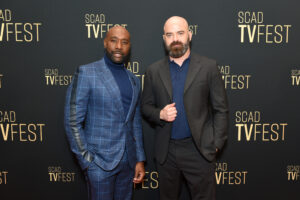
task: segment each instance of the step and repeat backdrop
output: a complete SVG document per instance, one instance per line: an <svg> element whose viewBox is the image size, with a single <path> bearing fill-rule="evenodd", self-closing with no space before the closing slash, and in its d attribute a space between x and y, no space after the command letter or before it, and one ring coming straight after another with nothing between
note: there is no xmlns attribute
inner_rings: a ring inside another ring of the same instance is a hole
<svg viewBox="0 0 300 200"><path fill-rule="evenodd" d="M300 14L299 10L300 2L296 0L253 0L249 1L227 0L194 1L190 0L139 1L62 0L42 1L38 0L18 1L2 0L0 4L0 165L0 199L7 200L23 199L38 200L56 199L63 200L80 200L87 199L87 193L84 177L66 139L63 123L63 113L66 90L77 67L100 59L104 55L103 41L108 30L115 25L125 26L131 34L132 40L131 60L126 67L140 79L143 86L145 69L152 63L165 55L162 37L164 21L171 16L176 15L185 17L193 34L191 50L217 60L224 81L230 104L230 126L228 142L218 158L216 165L217 198L223 200L247 200L258 199L265 200L300 199L300 114ZM144 144L147 157L146 176L143 183L135 186L133 199L153 200L159 198L159 181L154 159L154 129L144 121ZM181 200L190 200L186 186L182 187Z"/></svg>

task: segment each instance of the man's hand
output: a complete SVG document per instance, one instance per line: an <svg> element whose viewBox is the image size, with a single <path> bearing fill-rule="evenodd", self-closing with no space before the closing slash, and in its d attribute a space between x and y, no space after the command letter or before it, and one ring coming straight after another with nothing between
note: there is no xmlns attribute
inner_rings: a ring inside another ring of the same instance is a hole
<svg viewBox="0 0 300 200"><path fill-rule="evenodd" d="M165 121L170 122L174 121L177 115L177 111L175 105L175 103L171 103L173 104L169 104L164 107L160 112L160 119Z"/></svg>
<svg viewBox="0 0 300 200"><path fill-rule="evenodd" d="M133 181L135 183L140 183L142 182L145 175L144 162L137 162L135 168L135 175Z"/></svg>

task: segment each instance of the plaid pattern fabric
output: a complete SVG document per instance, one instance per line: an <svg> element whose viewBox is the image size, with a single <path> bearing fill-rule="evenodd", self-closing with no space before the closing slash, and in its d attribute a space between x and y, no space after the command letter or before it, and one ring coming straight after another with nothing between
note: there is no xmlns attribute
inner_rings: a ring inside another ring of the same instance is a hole
<svg viewBox="0 0 300 200"><path fill-rule="evenodd" d="M128 161L127 154L125 151L123 158L119 163L116 168L110 171L106 171L102 169L97 165L93 161L85 172L85 175L88 187L89 199L92 200L131 200L133 183L134 169L130 167Z"/></svg>
<svg viewBox="0 0 300 200"><path fill-rule="evenodd" d="M139 104L140 98L140 82L132 73L126 70L132 85L133 93L132 101L127 116L125 116L123 109L120 92L117 84L112 74L105 64L104 59L96 62L79 67L73 78L72 82L67 91L65 109L65 126L67 137L69 141L71 149L76 155L82 169L86 169L93 161L104 170L112 170L117 166L120 161L125 150L127 151L129 164L134 167L137 161L145 161L145 156L143 148L141 120Z"/></svg>

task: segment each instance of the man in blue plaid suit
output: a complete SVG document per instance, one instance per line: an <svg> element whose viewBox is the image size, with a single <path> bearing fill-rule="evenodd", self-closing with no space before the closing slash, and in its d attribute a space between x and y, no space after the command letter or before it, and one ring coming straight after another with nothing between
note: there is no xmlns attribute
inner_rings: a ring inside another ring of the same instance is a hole
<svg viewBox="0 0 300 200"><path fill-rule="evenodd" d="M140 82L131 72L124 68L124 64L128 59L130 48L130 34L126 29L120 26L116 26L109 30L104 41L105 55L101 60L85 65L79 67L67 91L65 110L65 127L68 139L72 150L75 154L86 178L89 194L89 199L96 200L131 200L133 183L141 183L145 174L144 167L145 155L143 147L140 110L139 102L140 100Z"/></svg>

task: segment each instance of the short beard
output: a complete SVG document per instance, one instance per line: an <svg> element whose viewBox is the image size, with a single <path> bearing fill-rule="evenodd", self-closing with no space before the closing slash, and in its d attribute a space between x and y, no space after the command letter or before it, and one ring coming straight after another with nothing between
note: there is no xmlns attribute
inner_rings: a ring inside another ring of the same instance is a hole
<svg viewBox="0 0 300 200"><path fill-rule="evenodd" d="M126 62L129 58L129 54L125 55L121 52L120 52L122 56L122 59L119 61L114 60L113 55L114 52L111 53L109 52L105 49L105 52L108 58L113 62L117 64L121 64Z"/></svg>
<svg viewBox="0 0 300 200"><path fill-rule="evenodd" d="M183 56L187 51L190 46L190 43L188 39L186 43L184 43L177 41L172 42L168 47L165 43L165 48L166 48L170 57L175 58L179 58ZM180 47L173 47L174 45L178 45L179 43Z"/></svg>

